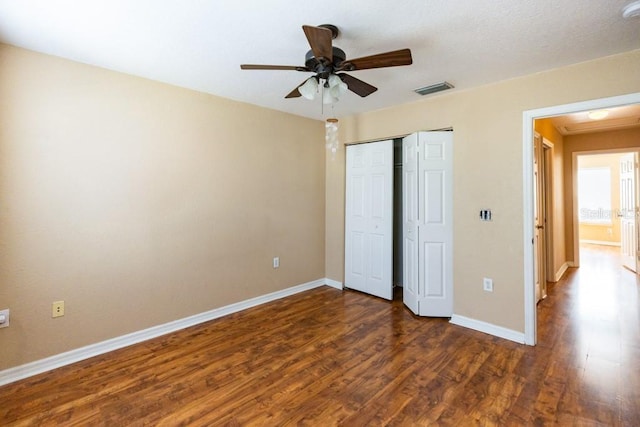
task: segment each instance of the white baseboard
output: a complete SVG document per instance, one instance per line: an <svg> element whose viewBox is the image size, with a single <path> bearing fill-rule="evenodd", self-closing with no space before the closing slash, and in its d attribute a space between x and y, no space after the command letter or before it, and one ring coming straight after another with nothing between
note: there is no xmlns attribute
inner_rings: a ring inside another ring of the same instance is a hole
<svg viewBox="0 0 640 427"><path fill-rule="evenodd" d="M556 282L560 281L566 272L569 267L570 267L569 262L565 262L556 273L555 276L555 282Z"/></svg>
<svg viewBox="0 0 640 427"><path fill-rule="evenodd" d="M324 280L326 285L340 290L343 290L343 283L331 279L325 278Z"/></svg>
<svg viewBox="0 0 640 427"><path fill-rule="evenodd" d="M502 338L522 344L526 343L524 333L519 332L485 322L454 314L451 318L450 323L472 329L481 332Z"/></svg>
<svg viewBox="0 0 640 427"><path fill-rule="evenodd" d="M621 243L619 242L606 241L596 240L586 240L582 239L578 242L580 243L591 244L599 245L612 246L621 247Z"/></svg>
<svg viewBox="0 0 640 427"><path fill-rule="evenodd" d="M239 302L188 317L149 328L83 347L15 367L0 371L0 386L80 361L157 337L250 308L259 305L322 286L326 284L335 287L328 282L339 283L328 279L321 279Z"/></svg>

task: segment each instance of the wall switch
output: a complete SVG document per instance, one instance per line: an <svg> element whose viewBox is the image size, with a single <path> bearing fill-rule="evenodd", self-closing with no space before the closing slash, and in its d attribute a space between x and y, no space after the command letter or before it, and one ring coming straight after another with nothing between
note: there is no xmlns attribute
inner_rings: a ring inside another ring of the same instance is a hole
<svg viewBox="0 0 640 427"><path fill-rule="evenodd" d="M489 278L483 278L483 290L489 292L493 292L493 280Z"/></svg>
<svg viewBox="0 0 640 427"><path fill-rule="evenodd" d="M64 303L64 301L56 301L52 303L52 318L64 316L65 312Z"/></svg>
<svg viewBox="0 0 640 427"><path fill-rule="evenodd" d="M279 268L279 257L274 257L273 260L273 267L274 269Z"/></svg>
<svg viewBox="0 0 640 427"><path fill-rule="evenodd" d="M2 309L4 310L0 310L0 328L8 327L9 325L10 314L10 310L8 309Z"/></svg>

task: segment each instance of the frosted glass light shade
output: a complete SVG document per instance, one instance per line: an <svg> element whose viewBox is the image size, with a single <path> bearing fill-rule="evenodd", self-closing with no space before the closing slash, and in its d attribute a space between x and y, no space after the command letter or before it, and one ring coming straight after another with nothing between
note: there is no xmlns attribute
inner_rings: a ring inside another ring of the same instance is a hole
<svg viewBox="0 0 640 427"><path fill-rule="evenodd" d="M325 87L323 91L323 104L331 104L338 101L338 99L332 95L331 88L327 88Z"/></svg>
<svg viewBox="0 0 640 427"><path fill-rule="evenodd" d="M318 89L318 82L315 77L311 77L300 86L298 90L303 97L310 100L314 99L317 93Z"/></svg>
<svg viewBox="0 0 640 427"><path fill-rule="evenodd" d="M333 74L328 77L329 91L332 97L337 99L341 97L347 91L348 87L340 78L339 76Z"/></svg>

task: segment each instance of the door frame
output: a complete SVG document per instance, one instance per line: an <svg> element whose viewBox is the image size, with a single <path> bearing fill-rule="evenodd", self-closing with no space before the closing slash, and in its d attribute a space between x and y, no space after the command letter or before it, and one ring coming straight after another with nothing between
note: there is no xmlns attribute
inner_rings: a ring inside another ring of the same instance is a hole
<svg viewBox="0 0 640 427"><path fill-rule="evenodd" d="M634 104L640 104L640 92L630 94L579 102L523 111L522 125L523 131L522 147L523 151L523 239L524 261L523 265L524 281L524 312L525 320L524 340L526 345L535 345L537 340L537 320L534 278L534 255L532 240L534 236L533 169L533 149L532 145L534 133L534 120L543 118L591 110L617 107Z"/></svg>

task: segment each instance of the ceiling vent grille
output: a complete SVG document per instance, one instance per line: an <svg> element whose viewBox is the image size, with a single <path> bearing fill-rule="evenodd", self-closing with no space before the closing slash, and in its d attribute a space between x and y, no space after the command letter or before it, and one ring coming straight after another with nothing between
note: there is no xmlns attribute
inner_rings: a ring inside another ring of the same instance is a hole
<svg viewBox="0 0 640 427"><path fill-rule="evenodd" d="M446 90L454 88L453 85L445 81L421 88L413 90L420 95L426 95Z"/></svg>

